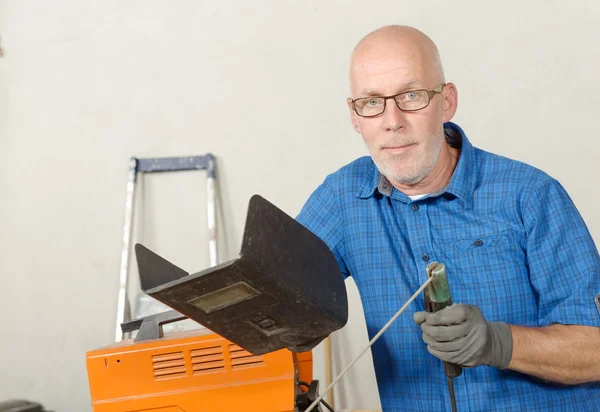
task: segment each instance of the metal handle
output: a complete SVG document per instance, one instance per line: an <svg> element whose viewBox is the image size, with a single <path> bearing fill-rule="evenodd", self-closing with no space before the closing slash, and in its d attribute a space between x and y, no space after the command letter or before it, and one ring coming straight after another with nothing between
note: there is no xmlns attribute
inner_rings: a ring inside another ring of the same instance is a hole
<svg viewBox="0 0 600 412"><path fill-rule="evenodd" d="M147 158L141 158L137 159L137 172L146 173L153 173L175 171L202 170L207 170L208 177L215 178L214 156L210 153L205 155L199 156L175 157Z"/></svg>

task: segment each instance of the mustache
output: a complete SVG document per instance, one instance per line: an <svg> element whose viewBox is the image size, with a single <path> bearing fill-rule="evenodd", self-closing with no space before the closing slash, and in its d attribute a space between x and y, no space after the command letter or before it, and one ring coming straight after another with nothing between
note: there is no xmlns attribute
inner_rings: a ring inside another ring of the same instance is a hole
<svg viewBox="0 0 600 412"><path fill-rule="evenodd" d="M390 136L390 141L383 143L379 145L379 149L394 147L400 147L407 146L413 144L418 144L421 142L427 141L431 139L436 137L437 133L433 132L428 134L407 136L409 135L396 135ZM440 132L443 137L444 133L442 128Z"/></svg>

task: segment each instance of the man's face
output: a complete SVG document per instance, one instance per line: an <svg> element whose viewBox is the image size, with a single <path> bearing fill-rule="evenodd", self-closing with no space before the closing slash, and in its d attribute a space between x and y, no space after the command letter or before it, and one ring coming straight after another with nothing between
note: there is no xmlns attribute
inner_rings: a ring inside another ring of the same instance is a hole
<svg viewBox="0 0 600 412"><path fill-rule="evenodd" d="M449 120L444 118L444 100L443 93L434 95L427 107L415 112L402 112L393 99L387 99L384 113L376 117L369 118L361 117L350 106L353 125L356 131L362 135L373 159L378 168L390 181L408 185L418 183L432 171L437 161L444 140L443 123ZM428 70L426 60L416 52L406 48L385 48L381 47L377 50L369 50L355 57L351 71L352 99L374 96L388 96L411 90L422 89L431 90L440 86L441 82L436 76L434 70Z"/></svg>

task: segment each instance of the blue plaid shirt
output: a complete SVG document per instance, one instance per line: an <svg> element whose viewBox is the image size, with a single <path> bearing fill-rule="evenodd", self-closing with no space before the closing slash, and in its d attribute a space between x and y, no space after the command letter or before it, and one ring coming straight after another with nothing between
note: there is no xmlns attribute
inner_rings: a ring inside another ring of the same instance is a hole
<svg viewBox="0 0 600 412"><path fill-rule="evenodd" d="M360 292L370 339L374 336L426 279L426 265L434 260L446 264L453 302L478 305L488 321L504 321L510 324L538 327L559 323L600 326L600 313L594 302L594 296L600 292L600 257L585 224L565 190L557 181L535 168L473 147L461 129L452 122L445 125L448 142L462 151L449 185L442 190L415 201L394 188L379 172L369 157L360 158L327 177L311 196L296 219L326 242L336 257L344 275L353 277ZM441 361L428 353L419 328L412 320L412 313L424 310L423 299L419 297L373 346L372 352L383 411L450 411L450 402ZM600 383L566 386L549 383L517 372L482 366L466 369L454 382L458 411L523 410L600 411Z"/></svg>

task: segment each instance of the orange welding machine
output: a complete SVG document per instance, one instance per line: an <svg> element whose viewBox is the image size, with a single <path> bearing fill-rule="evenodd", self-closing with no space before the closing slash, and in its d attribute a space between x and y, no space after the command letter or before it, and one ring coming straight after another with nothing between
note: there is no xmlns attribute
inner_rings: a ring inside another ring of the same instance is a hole
<svg viewBox="0 0 600 412"><path fill-rule="evenodd" d="M346 289L337 261L327 246L316 236L263 198L254 195L249 205L241 251L237 259L191 275L138 243L135 247L142 289L149 295L171 307L171 311L123 323L121 327L124 333L137 331L137 336L87 353L87 367L93 408L94 412L236 412L240 411L275 412L302 412L318 397L318 381L312 381L312 349L329 334L345 325L348 314ZM181 332L163 336L162 325L186 318L194 320L210 330Z"/></svg>

